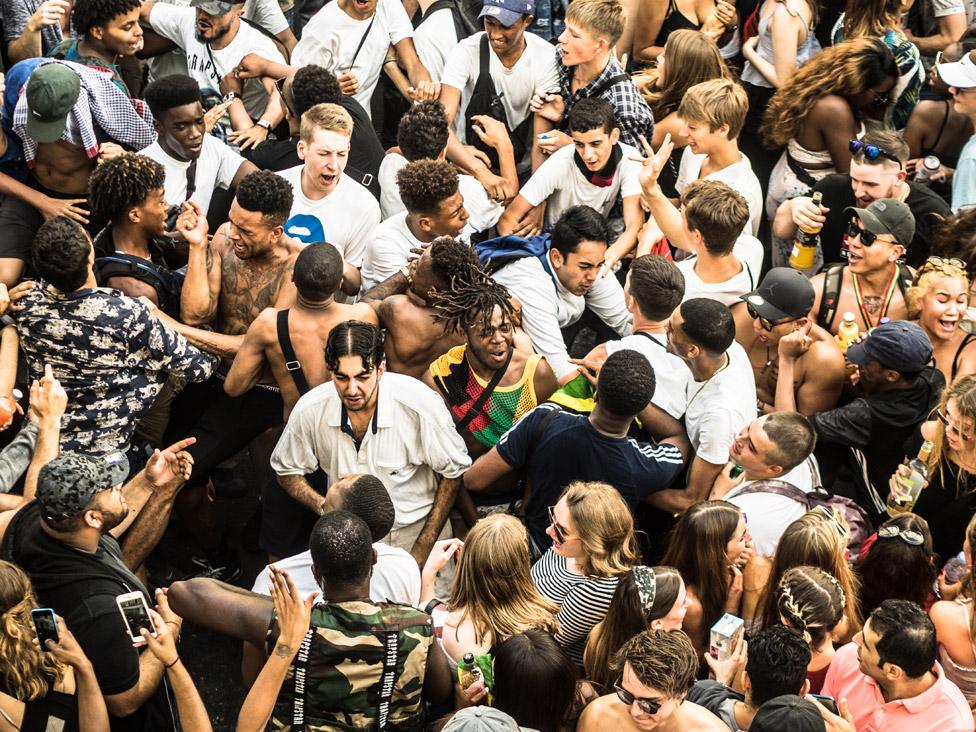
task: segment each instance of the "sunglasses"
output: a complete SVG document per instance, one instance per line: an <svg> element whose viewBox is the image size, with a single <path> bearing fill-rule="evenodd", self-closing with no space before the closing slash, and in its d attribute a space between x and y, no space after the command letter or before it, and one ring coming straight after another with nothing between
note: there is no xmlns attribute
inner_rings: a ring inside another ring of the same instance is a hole
<svg viewBox="0 0 976 732"><path fill-rule="evenodd" d="M819 505L810 510L821 515L830 520L830 521L838 532L839 536L846 541L849 536L849 530L844 524L840 522L835 513L824 505Z"/></svg>
<svg viewBox="0 0 976 732"><path fill-rule="evenodd" d="M787 319L776 322L770 320L760 315L751 303L746 303L749 316L754 320L758 320L762 328L767 331L771 331L775 326L792 322L797 319Z"/></svg>
<svg viewBox="0 0 976 732"><path fill-rule="evenodd" d="M877 145L865 143L857 139L853 139L849 141L849 149L853 156L860 154L867 160L876 161L880 156L898 164L902 168L902 161L892 154ZM888 97L883 97L885 106L888 102ZM879 98L879 104L881 103Z"/></svg>
<svg viewBox="0 0 976 732"><path fill-rule="evenodd" d="M663 706L662 702L645 698L640 698L636 697L617 683L614 688L619 700L629 707L636 701L640 710L646 714L655 715Z"/></svg>
<svg viewBox="0 0 976 732"><path fill-rule="evenodd" d="M956 423L950 420L948 416L940 409L935 412L938 419L946 429L950 429L958 435L961 440L968 441L973 439L973 434L968 434L959 429Z"/></svg>
<svg viewBox="0 0 976 732"><path fill-rule="evenodd" d="M966 271L968 265L964 261L958 258L945 258L938 256L929 256L918 272L917 277L923 273L928 271L943 270L950 267Z"/></svg>
<svg viewBox="0 0 976 732"><path fill-rule="evenodd" d="M554 513L554 506L548 506L548 513L551 527L552 527L557 540L560 544L564 544L569 538L566 530L557 523Z"/></svg>
<svg viewBox="0 0 976 732"><path fill-rule="evenodd" d="M283 104L288 108L290 113L291 109L288 105L285 95L284 87L287 77L282 77L274 80L274 85L277 91L281 98Z"/></svg>
<svg viewBox="0 0 976 732"><path fill-rule="evenodd" d="M921 546L924 541L924 537L919 531L904 529L896 525L889 525L883 527L878 530L878 537L886 539L898 537L907 544L913 546Z"/></svg>
<svg viewBox="0 0 976 732"><path fill-rule="evenodd" d="M860 226L857 218L853 218L848 224L847 231L847 235L850 240L858 236L862 245L870 248L875 242L879 240L879 235L865 229ZM896 243L885 239L880 239L880 241L891 244Z"/></svg>

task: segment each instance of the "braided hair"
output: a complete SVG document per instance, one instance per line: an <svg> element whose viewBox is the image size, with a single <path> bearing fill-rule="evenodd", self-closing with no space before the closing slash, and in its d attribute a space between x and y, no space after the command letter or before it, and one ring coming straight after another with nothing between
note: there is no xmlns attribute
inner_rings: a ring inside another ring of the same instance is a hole
<svg viewBox="0 0 976 732"><path fill-rule="evenodd" d="M824 641L829 631L843 619L846 602L845 594L838 580L824 570L810 566L800 566L788 570L780 580L777 590L777 609L792 628L799 632L812 649L818 648Z"/></svg>
<svg viewBox="0 0 976 732"><path fill-rule="evenodd" d="M437 293L432 303L435 320L444 322L446 331L462 333L468 328L474 326L479 327L481 335L487 335L491 330L491 321L496 306L501 309L503 322L511 322L515 310L510 298L510 293L505 287L488 277L484 277L460 287Z"/></svg>

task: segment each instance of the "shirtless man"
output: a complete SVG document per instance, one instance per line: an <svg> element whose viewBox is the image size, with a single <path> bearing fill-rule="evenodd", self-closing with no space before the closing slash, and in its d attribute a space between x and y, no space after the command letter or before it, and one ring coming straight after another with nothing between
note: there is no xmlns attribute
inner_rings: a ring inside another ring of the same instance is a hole
<svg viewBox="0 0 976 732"><path fill-rule="evenodd" d="M760 410L765 412L782 411L797 411L807 416L834 408L837 404L845 378L844 357L835 339L808 317L815 295L809 280L799 271L783 267L770 270L756 290L741 296L754 323L750 342L740 343L747 351L755 376ZM803 354L790 366L793 374L790 406L777 402L778 376L782 374L781 357L796 341L806 342Z"/></svg>
<svg viewBox="0 0 976 732"><path fill-rule="evenodd" d="M335 302L334 296L343 276L344 262L337 249L331 244L319 242L307 245L295 260L292 278L297 290L297 304L286 310L266 309L251 323L224 383L224 392L232 397L241 396L255 385L268 366L281 391L286 421L297 399L310 389L332 379L325 364L324 351L328 337L335 325L348 320L356 320L378 325L378 319L372 307L364 303L349 305ZM280 339L282 318L289 343L283 344Z"/></svg>
<svg viewBox="0 0 976 732"><path fill-rule="evenodd" d="M610 729L626 732L652 729L658 732L729 732L726 724L706 709L685 699L695 682L699 664L699 659L690 639L682 630L647 630L635 636L625 644L619 653L624 662L621 680L616 686L616 693L600 697L587 706L580 717L577 732L599 732Z"/></svg>
<svg viewBox="0 0 976 732"><path fill-rule="evenodd" d="M123 151L123 146L137 151L152 143L155 138L150 112L144 105L133 106L125 93L104 74L72 62L28 59L10 69L6 81L16 96L5 98L5 116L10 114L14 134L0 135L0 151L11 163L20 156L15 144L22 143L24 161L30 172L26 184L0 174L0 194L4 196L0 209L0 228L5 235L0 243L0 282L12 287L23 276L29 261L33 236L43 221L62 214L83 224L90 223L86 201L89 180L98 159L106 159ZM84 124L91 124L86 135L82 134ZM92 144L95 137L106 142ZM93 96L99 104L88 104Z"/></svg>
<svg viewBox="0 0 976 732"><path fill-rule="evenodd" d="M836 336L845 312L854 312L860 333L864 333L878 325L883 317L892 320L906 319L908 314L904 292L911 283L911 269L898 264L915 234L915 219L909 207L899 200L889 198L875 200L865 208L849 208L844 211L851 221L848 231L848 263L840 269L840 289L836 297L831 296L830 278L833 274L832 267L811 279L816 296L809 318ZM826 289L828 293L822 319L820 312Z"/></svg>
<svg viewBox="0 0 976 732"><path fill-rule="evenodd" d="M464 338L456 332L446 328L444 323L438 320L430 304L435 290L442 292L484 279L477 257L469 247L458 241L445 237L436 239L418 260L370 290L363 298L375 307L381 323L386 330L385 349L387 371L406 374L421 380L434 360L454 347L464 344Z"/></svg>

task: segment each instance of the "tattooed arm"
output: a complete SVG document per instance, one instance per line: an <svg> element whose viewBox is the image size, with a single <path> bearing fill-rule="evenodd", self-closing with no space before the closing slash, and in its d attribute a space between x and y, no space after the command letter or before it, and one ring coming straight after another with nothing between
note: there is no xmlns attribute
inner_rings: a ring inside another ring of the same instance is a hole
<svg viewBox="0 0 976 732"><path fill-rule="evenodd" d="M207 240L207 223L202 210L195 202L187 201L176 228L189 244L189 254L187 270L181 293L181 320L188 325L200 325L212 322L217 312L218 300L221 288L221 274L222 256L226 251L227 244L226 225L215 234L213 243Z"/></svg>

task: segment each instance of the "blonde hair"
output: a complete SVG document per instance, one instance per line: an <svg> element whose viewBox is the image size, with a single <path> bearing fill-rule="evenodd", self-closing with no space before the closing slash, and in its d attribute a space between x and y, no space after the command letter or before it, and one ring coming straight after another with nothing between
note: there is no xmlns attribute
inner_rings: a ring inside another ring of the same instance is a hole
<svg viewBox="0 0 976 732"><path fill-rule="evenodd" d="M950 399L955 401L960 420L970 419L976 424L976 375L970 374L958 379L943 390L937 409L945 414L947 404ZM943 458L945 439L945 427L941 420L935 419L935 434L932 440L933 448L927 463L930 475L937 474L940 481L944 481L943 468ZM955 494L957 498L961 495L961 489L969 485L969 478L974 474L958 463ZM970 448L971 452L976 450L976 442ZM943 483L947 489L950 487Z"/></svg>
<svg viewBox="0 0 976 732"><path fill-rule="evenodd" d="M495 642L530 629L538 629L554 634L557 630L556 614L560 609L538 592L531 579L528 537L523 523L511 515L495 514L482 519L468 532L447 605L449 612L461 611L461 619L470 618L479 644L489 637Z"/></svg>
<svg viewBox="0 0 976 732"><path fill-rule="evenodd" d="M635 532L632 513L617 489L607 483L575 481L567 486L559 500L564 500L586 554L578 563L583 574L604 577L616 576L631 570L641 560Z"/></svg>
<svg viewBox="0 0 976 732"><path fill-rule="evenodd" d="M616 44L623 32L625 24L625 13L620 0L573 0L566 11L565 19L578 24L595 36L602 37L607 40L608 46L612 47Z"/></svg>
<svg viewBox="0 0 976 732"><path fill-rule="evenodd" d="M301 116L300 135L301 140L307 145L312 143L316 130L322 130L335 132L351 138L353 127L353 122L349 113L339 105L330 103L320 103L310 108Z"/></svg>
<svg viewBox="0 0 976 732"><path fill-rule="evenodd" d="M945 277L953 279L960 279L964 281L968 298L969 278L966 270L952 264L945 262L937 266L931 265L926 262L919 270L913 284L906 290L906 303L909 320L917 320L921 314L921 302L928 293L935 280Z"/></svg>
<svg viewBox="0 0 976 732"><path fill-rule="evenodd" d="M686 121L707 123L711 132L715 130L728 123L729 129L727 135L728 139L735 139L741 131L748 111L748 97L743 87L733 80L724 78L710 80L695 85L687 90L678 108L678 115Z"/></svg>
<svg viewBox="0 0 976 732"><path fill-rule="evenodd" d="M5 692L22 702L28 702L44 697L52 687L63 680L67 667L53 655L42 650L33 644L34 630L30 614L37 604L29 579L21 569L10 562L0 561L0 642L0 684Z"/></svg>

